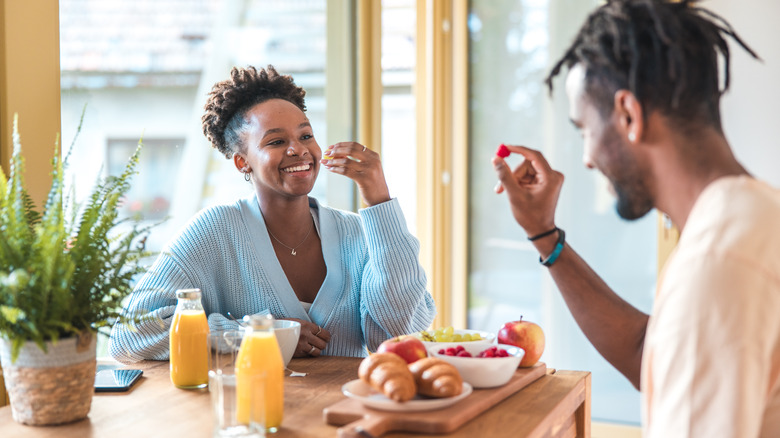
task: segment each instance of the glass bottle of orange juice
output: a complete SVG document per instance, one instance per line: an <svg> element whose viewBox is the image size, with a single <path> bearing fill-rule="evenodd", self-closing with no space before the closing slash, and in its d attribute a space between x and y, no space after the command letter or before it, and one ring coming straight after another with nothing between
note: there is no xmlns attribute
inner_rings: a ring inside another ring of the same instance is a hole
<svg viewBox="0 0 780 438"><path fill-rule="evenodd" d="M238 398L237 400L238 420L244 423L248 422L251 397L249 391L253 390L250 382L251 376L265 373L264 398L257 397L256 399L264 399L264 403L256 403L251 409L264 409L265 413L261 412L254 418L264 418L267 432L277 432L282 422L284 399L284 388L283 384L284 366L279 346L273 331L273 317L269 315L247 315L244 319L248 324L239 351L236 362L236 373Z"/></svg>
<svg viewBox="0 0 780 438"><path fill-rule="evenodd" d="M209 328L206 316L201 303L201 289L183 289L176 291L177 303L169 333L170 355L170 375L172 383L177 387L188 389L205 387L208 383L208 351L207 340Z"/></svg>

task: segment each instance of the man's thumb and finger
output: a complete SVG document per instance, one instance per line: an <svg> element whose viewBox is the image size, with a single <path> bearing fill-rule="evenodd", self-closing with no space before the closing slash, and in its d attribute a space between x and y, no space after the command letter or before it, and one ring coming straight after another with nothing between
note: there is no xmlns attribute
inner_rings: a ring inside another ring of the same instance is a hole
<svg viewBox="0 0 780 438"><path fill-rule="evenodd" d="M512 190L519 188L524 179L538 175L544 179L544 174L551 172L552 170L547 162L540 152L523 146L503 145L508 151L523 156L524 162L513 171L502 157L494 156L492 162L499 178L498 183L495 188L496 193L502 193L507 186L511 186Z"/></svg>
<svg viewBox="0 0 780 438"><path fill-rule="evenodd" d="M512 188L517 186L518 184L514 177L512 170L503 158L496 156L492 157L492 163L496 172L498 177L498 181L494 189L497 194L502 193L506 187Z"/></svg>

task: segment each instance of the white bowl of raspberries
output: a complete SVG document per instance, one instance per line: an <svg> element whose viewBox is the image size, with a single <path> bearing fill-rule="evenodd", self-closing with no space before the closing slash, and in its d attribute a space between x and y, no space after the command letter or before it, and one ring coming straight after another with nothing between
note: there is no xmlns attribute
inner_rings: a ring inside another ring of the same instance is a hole
<svg viewBox="0 0 780 438"><path fill-rule="evenodd" d="M503 344L483 345L476 345L465 343L447 347L432 347L428 349L429 356L439 358L448 362L456 367L464 381L469 383L473 388L489 388L504 385L511 379L525 353L523 349L515 346Z"/></svg>

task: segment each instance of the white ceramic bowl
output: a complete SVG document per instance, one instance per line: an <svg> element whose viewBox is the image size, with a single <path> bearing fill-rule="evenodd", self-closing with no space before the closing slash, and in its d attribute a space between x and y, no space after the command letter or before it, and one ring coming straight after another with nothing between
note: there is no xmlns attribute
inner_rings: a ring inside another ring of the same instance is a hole
<svg viewBox="0 0 780 438"><path fill-rule="evenodd" d="M282 355L285 367L287 366L293 355L299 339L301 327L300 323L296 321L284 320L274 320L274 330Z"/></svg>
<svg viewBox="0 0 780 438"><path fill-rule="evenodd" d="M456 367L464 381L469 383L475 388L489 388L504 385L510 380L524 355L524 350L515 346L503 344L495 344L497 348L507 350L509 357L475 357L482 351L494 345L474 345L470 343L459 343L474 357L449 356L445 354L440 354L441 346L428 348L429 356L439 358L448 362Z"/></svg>
<svg viewBox="0 0 780 438"><path fill-rule="evenodd" d="M475 330L455 329L452 333L462 335L467 333L472 335L478 333L482 339L474 341L441 342L422 341L426 348L438 347L442 348L453 347L459 345L479 345L488 346L495 343L496 335L493 333ZM412 335L422 340L421 332L417 332ZM428 330L429 333L433 334L433 331Z"/></svg>

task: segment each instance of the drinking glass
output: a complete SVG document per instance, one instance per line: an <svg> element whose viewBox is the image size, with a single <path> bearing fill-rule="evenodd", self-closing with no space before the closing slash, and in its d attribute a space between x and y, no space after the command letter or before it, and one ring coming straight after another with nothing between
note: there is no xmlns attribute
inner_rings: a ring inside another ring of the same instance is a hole
<svg viewBox="0 0 780 438"><path fill-rule="evenodd" d="M241 382L249 383L250 389L239 391L235 370L236 360L243 335L240 331L211 332L208 337L209 349L209 389L214 419L213 438L265 438L265 426L264 409L258 407L263 406L265 398L265 374L256 374Z"/></svg>

